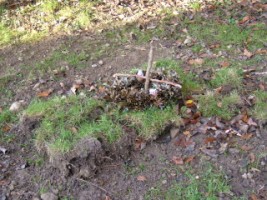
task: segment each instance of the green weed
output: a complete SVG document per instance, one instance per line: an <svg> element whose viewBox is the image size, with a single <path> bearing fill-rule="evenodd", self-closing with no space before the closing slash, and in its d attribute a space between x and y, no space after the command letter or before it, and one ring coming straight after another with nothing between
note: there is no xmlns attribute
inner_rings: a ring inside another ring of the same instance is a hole
<svg viewBox="0 0 267 200"><path fill-rule="evenodd" d="M198 97L199 104L199 108L202 114L206 117L217 116L228 120L235 115L238 111L237 104L238 106L241 102L240 96L239 96L236 91L227 96L224 96L216 95L212 92L208 92L207 94Z"/></svg>

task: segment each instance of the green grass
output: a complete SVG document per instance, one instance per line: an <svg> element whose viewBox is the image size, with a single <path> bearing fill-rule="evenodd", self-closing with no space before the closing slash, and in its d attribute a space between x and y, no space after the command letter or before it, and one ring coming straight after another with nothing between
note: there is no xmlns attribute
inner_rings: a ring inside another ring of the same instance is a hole
<svg viewBox="0 0 267 200"><path fill-rule="evenodd" d="M267 120L267 93L266 91L262 91L258 90L259 91L255 91L254 94L256 98L256 102L252 111L253 116L256 116L254 117L260 120Z"/></svg>
<svg viewBox="0 0 267 200"><path fill-rule="evenodd" d="M228 120L232 117L237 114L239 110L237 107L237 105L241 104L241 99L237 92L233 92L229 95L223 96L219 95L215 95L213 92L209 92L206 94L198 97L199 105L199 109L203 116L207 117L216 116Z"/></svg>
<svg viewBox="0 0 267 200"><path fill-rule="evenodd" d="M16 31L12 30L8 27L2 23L1 22L0 20L0 36L1 34L0 41L0 46L12 43L12 40L13 42L15 35L16 37Z"/></svg>
<svg viewBox="0 0 267 200"><path fill-rule="evenodd" d="M187 170L184 175L185 175L186 179L179 183L175 183L165 190L160 186L149 190L144 198L148 200L153 199L158 199L171 200L176 199L187 200L200 200L204 199L209 200L217 200L219 193L226 193L230 191L230 187L222 172L217 170L213 166L208 165L202 169L200 174L199 174L195 174L192 170ZM195 179L197 175L199 176L199 179Z"/></svg>
<svg viewBox="0 0 267 200"><path fill-rule="evenodd" d="M76 140L80 138L80 129L82 130L81 135L84 131L84 127L86 123L91 123L91 112L101 105L102 103L98 101L91 99L82 99L78 97L74 96L73 97L62 99L58 97L53 98L47 101L40 100L36 100L31 103L25 112L27 116L32 117L42 117L41 123L39 127L36 132L36 145L38 149L42 149L46 144L53 145L58 148L59 151L65 152L71 149ZM77 134L74 134L72 130L73 128L77 129Z"/></svg>
<svg viewBox="0 0 267 200"><path fill-rule="evenodd" d="M64 99L57 97L55 97L48 100L34 100L25 111L26 116L40 119L40 126L36 129L35 144L38 150L43 150L47 148L51 150L63 153L69 152L75 145L78 141L85 137L89 136L105 140L110 143L117 142L124 133L122 127L123 126L127 125L136 129L139 135L149 139L161 133L166 126L170 123L179 124L180 119L173 108L169 107L163 110L156 108L152 108L142 111L130 111L123 113L115 108L110 112L103 113L102 109L103 102L89 98L85 99L76 96L72 96Z"/></svg>
<svg viewBox="0 0 267 200"><path fill-rule="evenodd" d="M179 125L180 121L180 118L175 111L175 109L171 107L168 107L163 110L156 108L150 108L146 110L142 111L133 111L125 114L124 118L128 121L129 121L130 125L131 126L137 129L138 133L143 137L147 139L151 139L153 136L161 134L163 130L166 126L168 124L174 124Z"/></svg>
<svg viewBox="0 0 267 200"><path fill-rule="evenodd" d="M228 68L223 68L218 70L215 74L215 78L211 80L211 83L212 87L219 87L225 85L230 85L234 88L240 88L242 85L242 70L236 68L230 67Z"/></svg>
<svg viewBox="0 0 267 200"><path fill-rule="evenodd" d="M185 96L192 93L192 92L201 90L202 88L201 84L197 82L194 74L190 72L188 73L184 72L180 65L177 61L169 59L161 59L163 60L158 60L156 63L156 68L162 68L168 70L172 70L176 72L180 78L180 79L182 86L182 92L183 96Z"/></svg>
<svg viewBox="0 0 267 200"><path fill-rule="evenodd" d="M5 109L1 112L0 113L0 142L3 143L7 143L11 142L14 138L14 135L10 133L5 133L5 126L7 126L11 128L13 123L17 122L18 120L18 118L16 114L11 112L7 109Z"/></svg>

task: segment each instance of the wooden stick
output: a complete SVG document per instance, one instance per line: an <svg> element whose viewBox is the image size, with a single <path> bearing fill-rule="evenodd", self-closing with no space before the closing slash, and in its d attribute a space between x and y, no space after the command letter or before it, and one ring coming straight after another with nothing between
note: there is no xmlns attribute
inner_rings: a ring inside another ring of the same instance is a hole
<svg viewBox="0 0 267 200"><path fill-rule="evenodd" d="M149 92L150 75L150 71L152 67L153 63L153 38L152 41L150 43L150 49L148 59L148 66L146 71L146 75L145 88L145 93L148 94Z"/></svg>
<svg viewBox="0 0 267 200"><path fill-rule="evenodd" d="M182 87L181 85L173 82L162 80L154 79L150 79L151 82L161 83L165 83L166 84L171 85L173 86L181 89ZM134 77L142 79L146 79L146 77L144 76L135 75L131 74L123 74L117 73L112 76L114 77Z"/></svg>

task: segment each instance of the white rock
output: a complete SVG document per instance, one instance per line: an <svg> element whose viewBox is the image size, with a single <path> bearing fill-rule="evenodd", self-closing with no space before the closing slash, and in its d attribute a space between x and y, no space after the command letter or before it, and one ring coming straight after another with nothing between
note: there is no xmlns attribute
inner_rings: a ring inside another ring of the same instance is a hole
<svg viewBox="0 0 267 200"><path fill-rule="evenodd" d="M92 67L92 68L96 68L98 65L97 64L93 64Z"/></svg>
<svg viewBox="0 0 267 200"><path fill-rule="evenodd" d="M13 102L9 109L10 111L15 112L20 110L21 106L22 106L24 101L15 101L17 102Z"/></svg>
<svg viewBox="0 0 267 200"><path fill-rule="evenodd" d="M101 65L105 64L104 63L103 60L99 60L98 64Z"/></svg>

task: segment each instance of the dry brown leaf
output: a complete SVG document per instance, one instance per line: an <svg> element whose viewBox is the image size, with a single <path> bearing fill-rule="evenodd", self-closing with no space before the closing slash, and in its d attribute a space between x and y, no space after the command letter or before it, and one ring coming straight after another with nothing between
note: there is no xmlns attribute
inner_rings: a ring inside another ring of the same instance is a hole
<svg viewBox="0 0 267 200"><path fill-rule="evenodd" d="M242 118L242 121L246 123L247 123L249 118L248 119L248 115L247 112L245 112Z"/></svg>
<svg viewBox="0 0 267 200"><path fill-rule="evenodd" d="M244 49L244 55L249 58L251 58L253 55L254 54L250 52L246 49Z"/></svg>
<svg viewBox="0 0 267 200"><path fill-rule="evenodd" d="M12 128L10 126L6 124L6 126L5 124L2 128L2 131L6 133L7 132Z"/></svg>
<svg viewBox="0 0 267 200"><path fill-rule="evenodd" d="M76 133L74 134L78 133L78 131L76 127L71 127L70 129L72 133Z"/></svg>
<svg viewBox="0 0 267 200"><path fill-rule="evenodd" d="M196 156L190 156L184 159L184 163L188 163L192 162L195 157Z"/></svg>
<svg viewBox="0 0 267 200"><path fill-rule="evenodd" d="M48 90L41 92L37 94L37 97L47 97L51 94L53 90L52 89L48 89Z"/></svg>
<svg viewBox="0 0 267 200"><path fill-rule="evenodd" d="M252 19L252 17L248 15L246 16L241 20L240 19L239 24L243 24Z"/></svg>
<svg viewBox="0 0 267 200"><path fill-rule="evenodd" d="M218 102L217 105L219 108L222 108L222 102Z"/></svg>
<svg viewBox="0 0 267 200"><path fill-rule="evenodd" d="M187 62L191 65L202 65L204 63L204 59L198 58L196 59L192 59Z"/></svg>
<svg viewBox="0 0 267 200"><path fill-rule="evenodd" d="M250 200L258 200L257 196L255 194L251 194L250 198L252 199Z"/></svg>
<svg viewBox="0 0 267 200"><path fill-rule="evenodd" d="M144 149L146 145L146 141L142 138L138 137L137 139L136 137L135 144L135 150L140 150Z"/></svg>
<svg viewBox="0 0 267 200"><path fill-rule="evenodd" d="M245 145L241 146L241 149L244 151L249 151L253 149L253 147L248 145Z"/></svg>
<svg viewBox="0 0 267 200"><path fill-rule="evenodd" d="M204 143L207 144L212 143L216 141L216 138L214 137L207 137L206 139L205 137Z"/></svg>
<svg viewBox="0 0 267 200"><path fill-rule="evenodd" d="M264 55L262 54L267 54L267 49L260 49L256 50L255 54L259 54Z"/></svg>
<svg viewBox="0 0 267 200"><path fill-rule="evenodd" d="M184 131L183 134L188 137L191 137L192 136L190 132L191 131L186 130L188 131Z"/></svg>
<svg viewBox="0 0 267 200"><path fill-rule="evenodd" d="M221 86L215 89L216 94L217 92L219 95L222 91L223 87Z"/></svg>
<svg viewBox="0 0 267 200"><path fill-rule="evenodd" d="M224 68L231 66L230 65L230 63L226 61L222 61L224 62L220 62L219 65Z"/></svg>
<svg viewBox="0 0 267 200"><path fill-rule="evenodd" d="M147 180L147 178L145 176L139 175L137 178L138 181L142 181L143 182Z"/></svg>
<svg viewBox="0 0 267 200"><path fill-rule="evenodd" d="M172 162L177 165L183 165L184 163L183 159L180 157L173 156L172 158Z"/></svg>
<svg viewBox="0 0 267 200"><path fill-rule="evenodd" d="M240 137L245 140L251 139L250 138L254 135L250 133L249 133L248 134L244 134Z"/></svg>

